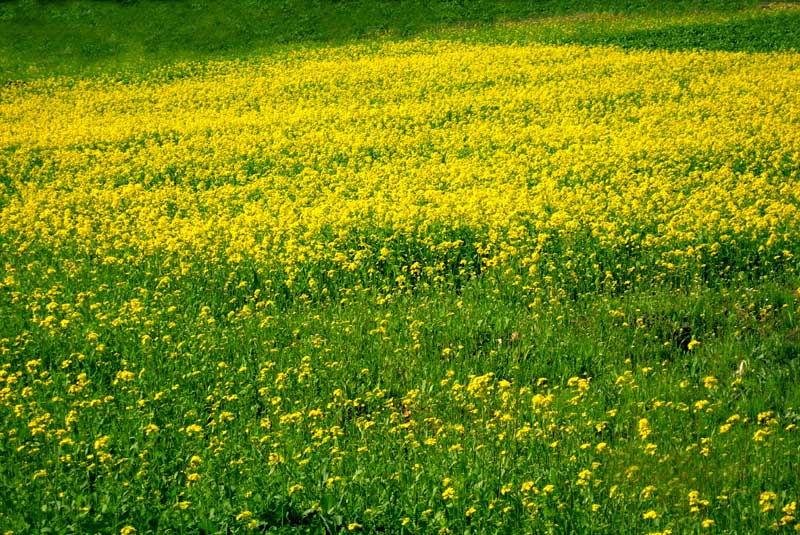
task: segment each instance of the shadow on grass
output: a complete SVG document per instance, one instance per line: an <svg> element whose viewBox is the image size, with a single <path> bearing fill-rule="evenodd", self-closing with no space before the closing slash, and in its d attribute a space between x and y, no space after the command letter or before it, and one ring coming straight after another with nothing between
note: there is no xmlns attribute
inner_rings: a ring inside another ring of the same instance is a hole
<svg viewBox="0 0 800 535"><path fill-rule="evenodd" d="M487 40L504 41L504 31L495 23L507 21L544 21L555 16L565 19L563 24L525 25L522 37L525 42L551 43L614 44L629 48L649 48L766 51L800 47L800 10L756 10L757 0L677 0L658 2L643 0L403 0L293 0L271 1L245 0L216 1L120 0L0 0L0 81L33 78L49 74L74 74L89 71L146 70L163 63L244 57L281 47L297 45L341 44L374 37L409 38L442 28L470 27L478 30ZM721 24L672 27L623 33L599 20L592 22L575 15L599 13L667 19L682 14L715 15L733 21Z"/></svg>
<svg viewBox="0 0 800 535"><path fill-rule="evenodd" d="M659 49L678 50L699 49L713 51L769 52L787 50L800 50L800 10L772 13L761 17L715 24L697 24L673 26L650 30L640 30L618 33L580 35L569 38L569 42L588 45L614 45L630 49Z"/></svg>

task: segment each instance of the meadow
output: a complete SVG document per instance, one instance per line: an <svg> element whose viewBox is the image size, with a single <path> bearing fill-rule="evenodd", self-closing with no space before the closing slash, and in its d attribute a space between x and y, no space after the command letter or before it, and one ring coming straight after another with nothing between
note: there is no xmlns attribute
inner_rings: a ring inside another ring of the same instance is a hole
<svg viewBox="0 0 800 535"><path fill-rule="evenodd" d="M109 2L0 2L0 534L135 533L613 533L617 534L788 533L800 531L800 319L800 4L741 2L482 2L346 1L261 3Z"/></svg>

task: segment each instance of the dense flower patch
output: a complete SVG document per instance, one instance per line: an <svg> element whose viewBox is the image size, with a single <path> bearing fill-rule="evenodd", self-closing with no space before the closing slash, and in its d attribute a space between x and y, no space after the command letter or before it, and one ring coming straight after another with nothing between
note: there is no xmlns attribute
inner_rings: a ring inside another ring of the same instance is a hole
<svg viewBox="0 0 800 535"><path fill-rule="evenodd" d="M497 370L513 344L519 333L480 343L443 343L448 324L431 325L429 309L452 301L451 318L466 313L458 292L479 280L491 298L508 299L534 318L587 297L602 304L629 292L740 284L796 274L800 249L800 58L797 53L764 54L646 51L574 46L494 46L433 42L406 42L297 51L255 61L173 65L137 82L108 79L50 79L0 89L0 310L4 315L0 332L0 484L17 490L0 501L0 525L21 533L33 525L121 533L282 529L406 533L560 532L679 533L718 529L796 529L798 408L760 406L749 397L761 383L742 356L726 374L704 374L660 355L645 364L619 354L601 368L573 376L557 363L524 385ZM703 350L703 340L657 331L648 317L612 308L603 312L608 321L684 356ZM753 323L796 311L795 301L741 309ZM426 374L404 373L407 361L433 363ZM459 365L466 352L481 350L485 364ZM356 344L365 356L356 358L344 348Z"/></svg>

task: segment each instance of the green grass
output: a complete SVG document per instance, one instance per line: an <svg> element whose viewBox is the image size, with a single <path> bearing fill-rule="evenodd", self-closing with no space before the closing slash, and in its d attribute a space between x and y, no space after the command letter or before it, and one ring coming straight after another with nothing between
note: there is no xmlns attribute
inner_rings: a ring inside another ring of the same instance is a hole
<svg viewBox="0 0 800 535"><path fill-rule="evenodd" d="M581 287L532 307L523 293L494 272L409 291L354 282L332 290L329 298L311 302L294 293L276 302L258 301L265 284L251 271L197 272L178 281L162 282L159 257L146 265L104 266L88 255L65 258L35 246L12 251L13 236L5 235L0 260L13 283L0 281L0 362L7 391L0 392L0 533L118 533L131 524L141 533L244 533L249 519L260 533L439 533L446 526L454 533L642 533L670 528L673 533L702 533L701 520L712 517L721 533L788 532L798 522L772 529L781 517L780 507L798 499L800 443L792 426L800 425L800 276L797 258L761 272L743 259L740 274L706 280L693 274L665 284L646 283L630 290ZM800 10L765 11L754 2L480 1L89 2L5 2L0 5L0 80L121 73L138 76L174 62L250 57L279 50L373 39L451 39L486 42L542 42L648 48L765 52L800 48ZM90 438L71 444L44 437L37 422ZM536 485L537 516L532 518L518 491L529 480ZM58 332L33 320L50 313L69 322ZM542 432L541 445L525 443L522 421ZM762 513L758 496L775 491L776 510ZM651 426L655 454L644 449L642 418ZM443 497L446 487L475 501L466 504ZM691 512L690 491L711 502ZM257 443L260 426L273 434L266 444ZM244 305L263 308L257 317L243 313ZM734 414L740 418L726 434L720 430ZM580 485L584 468L598 484ZM752 440L759 431L769 433L766 443ZM503 492L502 482L513 482L514 493ZM597 515L587 513L595 502L603 506ZM660 512L654 521L643 518L652 509ZM614 453L602 456L602 443Z"/></svg>
<svg viewBox="0 0 800 535"><path fill-rule="evenodd" d="M781 427L800 424L800 392L795 386L800 369L798 276L765 277L709 287L704 284L553 301L532 311L524 300L492 277L479 278L456 291L446 288L386 294L352 288L347 303L275 303L273 322L240 314L242 297L231 286L215 287L196 276L166 287L134 268L128 275L105 269L84 277L57 273L24 279L39 288L41 279L59 290L58 302L75 304L82 318L57 336L19 316L2 330L3 346L33 393L19 418L32 421L46 412L58 425L69 417L64 404L49 395L60 391L79 412L72 433L95 438L48 451L50 440L36 440L35 429L4 430L1 525L20 533L41 530L111 533L128 524L151 533L218 533L243 531L242 511L249 511L262 533L342 533L355 521L368 532L436 532L442 525L459 532L506 533L535 526L552 533L636 533L652 525L622 525L652 509L674 511L667 519L674 532L690 532L707 516L729 532L765 533L772 519L759 513L754 496L765 490L777 492L781 505L796 498L800 485L794 466L796 439ZM538 516L531 525L517 496L502 497L501 481L557 486L557 495L539 500ZM524 420L549 431L545 441L559 447L528 447L523 440L498 439L500 432L514 436ZM640 448L636 425L647 417L662 461L655 464ZM597 459L604 459L592 476L604 482L594 491L569 485ZM450 505L440 499L446 477L472 502ZM688 513L687 494L693 490L714 503L699 517ZM764 413L781 421L767 427L770 442L761 447L751 439ZM477 374L486 378L485 386L464 399L453 394L452 384L469 385ZM35 304L35 290L26 304L3 292L0 307L5 313ZM519 388L554 397L548 413L537 412L534 399ZM591 378L588 396L577 402L573 378ZM253 429L268 422L270 443L256 448ZM42 480L27 481L25 474L57 457ZM284 423L282 416L316 409L323 415ZM509 522L488 506L513 507L518 520ZM52 266L47 256L25 257L29 268ZM656 500L634 499L649 484L658 488ZM723 437L718 429L734 414L741 420ZM629 499L616 502L605 497L613 485ZM590 503L604 504L599 517L585 514ZM511 384L512 404L504 402L502 380ZM612 455L592 455L600 443L609 444ZM468 522L462 511L472 503L480 509ZM397 431L404 421L416 422L412 434ZM707 438L715 445L707 456L698 456ZM198 436L184 431L192 423L205 429ZM88 375L85 387L74 379L79 369ZM631 479L629 472L645 465L653 467ZM187 513L175 508L182 501L192 502ZM92 444L106 435L112 439L107 446ZM201 474L196 485L186 482L191 473ZM137 379L119 378L126 367ZM399 529L405 516L413 520L406 530ZM123 327L111 326L109 318L121 318ZM142 306L138 313L128 307L135 299ZM144 431L150 423L161 428L154 434ZM701 410L692 409L700 399L709 404ZM86 335L97 333L103 348ZM111 461L91 462L104 453ZM153 341L142 343L142 328ZM707 389L709 376L720 384ZM304 488L287 496L293 484ZM370 454L354 454L363 445ZM689 350L689 339L702 342Z"/></svg>
<svg viewBox="0 0 800 535"><path fill-rule="evenodd" d="M247 57L287 47L342 43L365 39L409 38L417 36L438 38L445 34L460 38L477 35L490 40L515 40L553 43L614 44L626 47L707 48L715 50L775 50L799 47L800 39L800 14L797 10L773 12L763 9L753 0L682 1L658 2L617 0L601 2L589 0L562 2L554 0L531 2L518 0L492 1L345 0L260 2L249 0L232 2L100 1L80 0L51 2L15 1L0 3L0 80L22 80L54 74L85 74L124 71L148 71L164 63ZM631 20L659 21L656 28L630 30ZM532 20L537 23L509 31L502 22ZM608 22L616 14L625 14L626 21ZM702 23L685 23L689 15ZM460 34L465 27L472 31Z"/></svg>

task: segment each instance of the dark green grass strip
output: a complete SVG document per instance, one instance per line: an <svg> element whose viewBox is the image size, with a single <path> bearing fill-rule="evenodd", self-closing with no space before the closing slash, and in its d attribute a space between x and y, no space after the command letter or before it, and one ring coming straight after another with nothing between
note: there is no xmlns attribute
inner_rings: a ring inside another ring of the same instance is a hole
<svg viewBox="0 0 800 535"><path fill-rule="evenodd" d="M768 52L792 49L800 51L800 10L773 13L763 16L712 24L692 24L673 26L651 30L639 30L617 33L606 33L577 35L567 40L576 43L590 45L616 45L624 48L641 49L654 49L658 48L674 50L697 49L720 51Z"/></svg>
<svg viewBox="0 0 800 535"><path fill-rule="evenodd" d="M160 64L187 61L246 57L302 43L306 45L339 44L370 38L408 38L449 27L478 29L485 38L500 40L510 37L536 42L555 43L615 44L626 47L764 51L797 48L800 41L800 16L796 10L759 9L755 0L678 1L610 0L537 1L441 0L426 2L419 0L288 0L280 1L233 0L224 2L143 0L139 1L35 1L0 1L0 83L58 74L72 75L123 70L145 72ZM586 20L583 15L600 13L631 17L716 16L730 22L627 31L599 20ZM563 23L538 25L525 29L524 35L510 34L496 23L521 20L540 21L555 17L565 18Z"/></svg>

